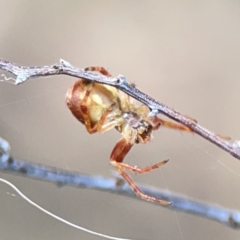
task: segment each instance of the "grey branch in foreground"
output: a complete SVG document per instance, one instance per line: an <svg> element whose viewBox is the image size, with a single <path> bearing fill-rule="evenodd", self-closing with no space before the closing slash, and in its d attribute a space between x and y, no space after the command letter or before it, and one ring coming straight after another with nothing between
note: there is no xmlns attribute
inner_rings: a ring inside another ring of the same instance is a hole
<svg viewBox="0 0 240 240"><path fill-rule="evenodd" d="M135 87L127 83L125 77L121 75L115 78L103 76L103 75L85 71L77 67L72 66L69 62L61 59L59 64L56 64L48 66L40 66L28 67L20 66L8 61L0 59L0 69L5 70L11 73L16 76L15 83L16 85L24 82L30 78L34 78L47 76L54 75L58 75L62 74L85 79L87 80L109 85L117 88L141 102L147 105L150 109L152 114L162 114L184 125L193 131L207 140L213 143L222 149L229 153L236 158L240 160L240 145L238 141L232 144L222 139L215 134L204 128L191 119L185 116L161 103L152 98L146 94L142 92Z"/></svg>
<svg viewBox="0 0 240 240"><path fill-rule="evenodd" d="M104 178L100 176L91 176L75 172L71 172L60 169L16 159L10 156L10 147L7 141L1 138L0 139L0 170L4 172L41 180L56 183L60 186L72 186L80 188L85 188L108 192L135 198L135 199L140 200L133 192L127 184L122 179L108 178ZM166 208L197 215L205 218L219 222L235 229L240 229L240 212L233 210L226 209L222 207L199 202L182 196L178 196L168 191L158 190L158 189L141 185L138 185L143 192L148 195L171 202L172 204ZM162 205L150 202L148 203L163 207Z"/></svg>

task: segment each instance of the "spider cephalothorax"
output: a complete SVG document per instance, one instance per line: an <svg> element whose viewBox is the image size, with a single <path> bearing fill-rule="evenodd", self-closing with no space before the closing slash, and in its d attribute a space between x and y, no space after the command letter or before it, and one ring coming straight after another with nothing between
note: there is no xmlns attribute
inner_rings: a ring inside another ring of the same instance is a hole
<svg viewBox="0 0 240 240"><path fill-rule="evenodd" d="M80 122L84 124L87 130L90 134L98 132L104 132L109 130L115 128L122 134L122 138L117 143L113 149L109 159L111 163L128 183L135 193L140 197L148 201L157 202L164 205L170 204L169 202L146 195L137 187L126 171L127 170L137 173L145 173L157 168L168 162L168 160L166 160L148 167L140 168L123 163L124 158L131 148L136 143L146 143L150 141L152 137L152 131L156 130L161 126L163 126L179 130L191 132L189 128L172 122L166 121L156 116L151 116L149 108L121 91L113 87L107 85L89 82L80 78L67 92L66 97L66 101L67 105L73 114ZM103 75L110 76L110 75L103 67L90 67L85 69L87 71L97 71Z"/></svg>

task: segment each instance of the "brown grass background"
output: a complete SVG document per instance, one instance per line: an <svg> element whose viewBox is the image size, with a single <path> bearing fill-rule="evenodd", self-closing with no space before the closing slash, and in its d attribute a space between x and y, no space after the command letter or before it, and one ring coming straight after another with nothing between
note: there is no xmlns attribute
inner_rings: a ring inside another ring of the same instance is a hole
<svg viewBox="0 0 240 240"><path fill-rule="evenodd" d="M95 65L105 66L113 75L124 74L129 82L135 82L139 88L167 105L197 119L203 126L236 139L240 136L239 124L240 120L239 108L240 102L240 2L235 0L185 1L144 1L140 0L104 1L45 1L16 0L8 1L0 0L0 57L25 65L45 65L55 63L62 58L79 67ZM76 79L65 76L60 76L32 80L19 86L0 82L0 135L10 142L13 156L66 169L92 174L111 176L111 167L108 161L110 153L115 143L121 136L114 130L104 134L89 135L83 126L74 119L65 105L64 99L66 90ZM77 189L68 187L58 188L53 184L0 173L0 177L8 179L29 197L45 208L68 220L96 231L116 236L135 239L178 239L191 240L214 239L240 239L240 233L217 223L191 215L173 211L124 197L94 191ZM144 176L133 176L136 181L186 195L201 200L240 210L240 162L196 135L161 129L150 144L136 146L126 158L126 162L143 166L149 165L165 159L170 159L169 163L162 168ZM82 239L90 240L99 238L71 228L47 216L31 206L18 196L14 197L6 193L15 193L12 189L0 183L0 238L5 240Z"/></svg>

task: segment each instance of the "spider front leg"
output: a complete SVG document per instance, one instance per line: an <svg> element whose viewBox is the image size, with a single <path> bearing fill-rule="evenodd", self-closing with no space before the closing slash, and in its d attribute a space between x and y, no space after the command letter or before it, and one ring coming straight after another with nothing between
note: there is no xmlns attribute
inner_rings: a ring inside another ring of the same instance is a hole
<svg viewBox="0 0 240 240"><path fill-rule="evenodd" d="M153 122L155 126L154 125L153 130L157 130L159 127L163 126L169 128L171 128L175 130L185 131L189 132L193 132L192 130L187 127L183 125L179 124L169 121L162 119L157 116L154 116L152 119ZM194 119L190 119L195 123L196 123L196 120Z"/></svg>
<svg viewBox="0 0 240 240"><path fill-rule="evenodd" d="M118 172L130 186L137 196L147 201L158 203L162 205L170 205L171 203L167 201L159 199L156 198L145 194L139 189L132 179L125 171L125 170L129 170L136 173L145 173L157 168L163 165L169 161L167 160L163 161L157 164L144 168L139 168L126 164L122 162L124 158L130 150L132 148L133 144L130 143L124 138L117 143L112 152L110 157L110 161L112 165L116 168Z"/></svg>
<svg viewBox="0 0 240 240"><path fill-rule="evenodd" d="M171 128L175 130L185 131L194 133L194 131L187 127L183 125L179 124L169 121L162 119L157 116L153 117L153 123L156 125L153 127L153 131L154 130L160 129L158 128L162 126L169 128ZM227 136L218 134L215 134L215 135L224 140L230 140L231 138ZM190 119L194 122L192 123L197 123L197 121L195 119L189 118Z"/></svg>

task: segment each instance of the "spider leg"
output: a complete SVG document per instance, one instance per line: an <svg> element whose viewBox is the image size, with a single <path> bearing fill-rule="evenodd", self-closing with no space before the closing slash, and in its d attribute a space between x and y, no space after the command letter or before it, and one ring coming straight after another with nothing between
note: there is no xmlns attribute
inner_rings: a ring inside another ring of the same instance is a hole
<svg viewBox="0 0 240 240"><path fill-rule="evenodd" d="M224 140L228 140L227 141L231 140L231 137L223 135L217 134L215 134L215 135Z"/></svg>
<svg viewBox="0 0 240 240"><path fill-rule="evenodd" d="M156 168L157 168L166 163L166 161L162 162L160 165L158 164L145 168L142 169L131 166L127 164L122 163L123 160L126 155L130 150L132 148L133 144L129 143L125 138L122 138L116 145L113 150L111 154L110 159L111 164L115 167L118 172L129 185L136 195L144 200L153 202L161 204L166 206L171 204L170 202L163 200L144 194L137 186L132 179L125 171L125 170L129 170L134 172L143 173L148 172Z"/></svg>
<svg viewBox="0 0 240 240"><path fill-rule="evenodd" d="M127 142L125 138L122 138L115 146L111 154L110 159L114 159L114 161L118 163L116 164L122 168L122 169L131 171L135 173L143 174L151 171L160 167L168 162L170 160L165 160L153 165L147 167L141 168L136 167L138 166L132 166L123 162L124 157L125 157L132 147L133 146L132 144Z"/></svg>
<svg viewBox="0 0 240 240"><path fill-rule="evenodd" d="M184 131L193 132L192 130L183 125L179 124L169 121L167 121L156 116L153 118L153 122L155 125L153 128L153 130L157 130L160 126L165 126L163 127L171 128L177 130Z"/></svg>
<svg viewBox="0 0 240 240"><path fill-rule="evenodd" d="M147 167L141 168L140 168L136 166L132 166L128 164L122 163L118 163L118 165L119 165L124 169L140 174L143 174L149 172L162 166L168 162L170 160L166 160L162 161L158 163Z"/></svg>
<svg viewBox="0 0 240 240"><path fill-rule="evenodd" d="M169 121L167 121L156 116L153 119L153 121L155 125L153 128L153 130L157 130L160 126L162 126L170 128L177 130L190 132L194 132L194 131L183 125L179 124ZM231 138L227 136L218 134L215 134L215 135L224 140L230 140ZM198 122L194 119L190 118L194 123L196 123Z"/></svg>
<svg viewBox="0 0 240 240"><path fill-rule="evenodd" d="M87 67L83 70L88 71L96 71L106 76L112 77L111 76L111 75L105 68L97 66L90 66L92 67Z"/></svg>

